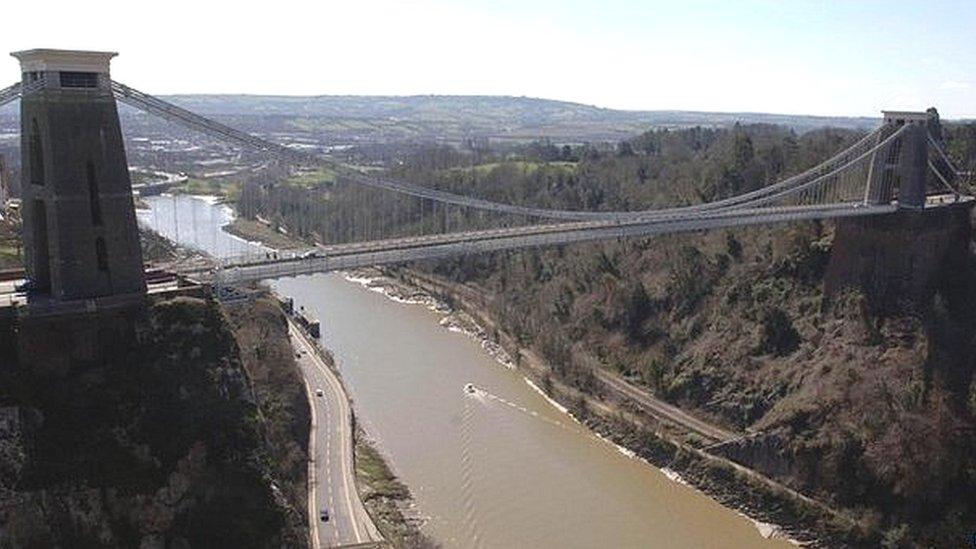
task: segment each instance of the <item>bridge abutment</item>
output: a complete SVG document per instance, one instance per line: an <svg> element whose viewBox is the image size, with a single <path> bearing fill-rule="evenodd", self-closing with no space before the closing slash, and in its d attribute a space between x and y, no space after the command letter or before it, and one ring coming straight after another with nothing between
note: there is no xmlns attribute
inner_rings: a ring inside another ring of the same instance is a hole
<svg viewBox="0 0 976 549"><path fill-rule="evenodd" d="M910 306L928 303L936 292L942 290L951 291L958 277L965 276L972 229L971 217L973 202L961 202L950 206L917 210L909 209L878 216L844 218L836 220L836 230L833 248L824 280L824 287L826 295L833 295L846 288L855 288L864 292L873 308L879 311L895 311Z"/></svg>

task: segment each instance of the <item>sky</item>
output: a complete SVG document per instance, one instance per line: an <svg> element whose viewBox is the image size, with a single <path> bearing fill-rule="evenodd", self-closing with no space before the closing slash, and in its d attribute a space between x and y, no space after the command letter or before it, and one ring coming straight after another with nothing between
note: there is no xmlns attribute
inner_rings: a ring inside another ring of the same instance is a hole
<svg viewBox="0 0 976 549"><path fill-rule="evenodd" d="M404 95L423 94L512 95L564 100L618 109L657 110L744 111L796 114L877 116L882 109L922 110L934 105L945 118L976 117L976 0L833 0L667 0L516 0L330 1L167 0L163 1L35 0L4 2L0 49L62 48L118 51L112 70L115 79L148 93L233 93L299 95ZM0 66L0 87L19 78L18 63L12 58Z"/></svg>

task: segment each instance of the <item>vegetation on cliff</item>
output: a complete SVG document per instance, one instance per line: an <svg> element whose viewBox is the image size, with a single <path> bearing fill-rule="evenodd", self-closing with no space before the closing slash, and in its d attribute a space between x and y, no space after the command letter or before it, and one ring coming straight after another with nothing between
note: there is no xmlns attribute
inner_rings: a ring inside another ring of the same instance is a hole
<svg viewBox="0 0 976 549"><path fill-rule="evenodd" d="M140 241L143 261L147 263L167 262L176 259L180 254L180 250L177 245L156 232L144 227L139 227Z"/></svg>
<svg viewBox="0 0 976 549"><path fill-rule="evenodd" d="M305 513L307 502L308 437L310 426L310 410L301 374L294 359L294 350L289 339L287 320L283 312L274 299L268 295L250 302L227 306L225 311L237 342L241 359L251 385L261 419L265 427L263 432L270 459L268 465L274 472L279 488L291 507Z"/></svg>

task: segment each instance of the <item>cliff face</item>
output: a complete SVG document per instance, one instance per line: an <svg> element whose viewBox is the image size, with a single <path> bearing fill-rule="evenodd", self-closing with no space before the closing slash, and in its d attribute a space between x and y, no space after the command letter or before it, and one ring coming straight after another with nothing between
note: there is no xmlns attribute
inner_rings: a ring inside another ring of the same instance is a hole
<svg viewBox="0 0 976 549"><path fill-rule="evenodd" d="M965 272L969 253L968 249L971 238L970 209L964 205L944 211L907 211L876 217L837 219L834 243L823 286L828 295L833 295L847 287L861 290L870 300L873 309L881 313L902 311L909 303L923 307L939 289L950 292L964 282L950 279Z"/></svg>
<svg viewBox="0 0 976 549"><path fill-rule="evenodd" d="M270 466L271 452L266 442L268 425L240 357L234 335L214 304L195 298L176 298L154 303L125 322L84 322L28 324L2 335L21 341L19 358L7 348L0 365L0 546L54 546L165 547L212 546L258 547L305 546L304 508L297 508L278 486L291 483ZM87 352L65 355L59 345L42 346L43 336L60 333L87 334L91 343Z"/></svg>
<svg viewBox="0 0 976 549"><path fill-rule="evenodd" d="M865 525L885 531L886 541L896 545L911 540L945 546L959 544L976 516L976 502L971 496L976 487L973 434L976 430L976 262L971 251L972 233L969 207L949 211L899 214L872 219L839 221L831 256L823 281L826 296L821 329L815 346L802 346L785 361L796 365L782 396L752 428L763 434L756 440L729 448L727 452L764 471L784 476L801 487L841 506L855 508Z"/></svg>
<svg viewBox="0 0 976 549"><path fill-rule="evenodd" d="M304 384L293 354L294 350L289 340L287 320L274 298L260 298L253 301L230 306L225 310L229 324L237 341L241 360L247 373L264 428L263 432L276 485L291 507L304 515L307 504L308 440L310 425L310 411Z"/></svg>

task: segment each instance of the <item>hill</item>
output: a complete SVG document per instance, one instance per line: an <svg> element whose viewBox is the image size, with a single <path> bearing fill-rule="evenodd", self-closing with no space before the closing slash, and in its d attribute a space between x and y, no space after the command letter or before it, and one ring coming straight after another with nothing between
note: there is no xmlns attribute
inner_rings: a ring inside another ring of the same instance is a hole
<svg viewBox="0 0 976 549"><path fill-rule="evenodd" d="M828 117L758 113L730 113L663 110L645 111L617 110L570 102L527 97L426 95L422 96L313 96L309 97L240 95L172 95L164 98L197 113L229 117L250 116L278 117L305 120L305 128L381 130L399 127L410 128L415 134L448 139L475 136L534 139L541 136L582 141L615 140L632 136L654 127L728 126L737 123L763 123L784 125L801 132L826 126L853 129L863 129L875 126L878 120L872 118Z"/></svg>

